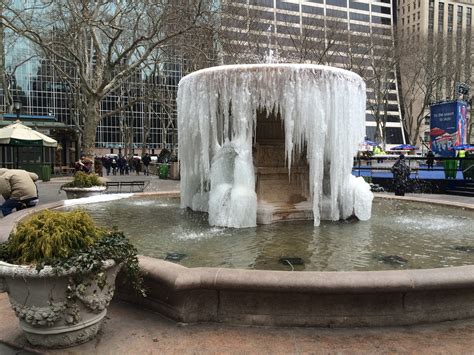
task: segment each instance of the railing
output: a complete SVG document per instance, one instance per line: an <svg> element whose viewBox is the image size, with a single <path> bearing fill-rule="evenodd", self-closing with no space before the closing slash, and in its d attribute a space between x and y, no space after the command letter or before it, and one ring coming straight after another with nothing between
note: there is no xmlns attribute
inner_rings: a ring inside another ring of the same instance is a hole
<svg viewBox="0 0 474 355"><path fill-rule="evenodd" d="M465 158L451 157L447 158L443 157L436 157L432 168L427 167L427 157L409 156L405 156L405 160L411 171L413 177L422 177L428 179L474 179L474 156L470 156ZM374 156L372 157L359 157L354 159L353 172L355 176L385 177L388 178L392 177L391 168L399 156Z"/></svg>

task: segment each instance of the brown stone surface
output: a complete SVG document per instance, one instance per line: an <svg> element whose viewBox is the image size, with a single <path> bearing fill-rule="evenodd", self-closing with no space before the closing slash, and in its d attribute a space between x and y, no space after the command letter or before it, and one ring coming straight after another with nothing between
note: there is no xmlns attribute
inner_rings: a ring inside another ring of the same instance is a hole
<svg viewBox="0 0 474 355"><path fill-rule="evenodd" d="M216 324L180 325L166 319L161 316L122 302L113 302L106 320L98 337L94 340L73 348L58 350L49 350L35 349L47 354L222 354L325 354L329 353L348 354L379 354L393 353L416 354L465 354L472 353L474 348L474 321L448 322L432 325L398 327L343 329L255 327L247 326L233 326ZM1 294L0 299L0 341L9 344L29 348L18 326L18 322L10 308L6 294Z"/></svg>

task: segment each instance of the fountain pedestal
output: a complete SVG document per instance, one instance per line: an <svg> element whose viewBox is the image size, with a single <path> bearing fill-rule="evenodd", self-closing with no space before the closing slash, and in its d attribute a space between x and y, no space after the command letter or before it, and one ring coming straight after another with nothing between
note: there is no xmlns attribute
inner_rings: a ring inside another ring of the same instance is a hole
<svg viewBox="0 0 474 355"><path fill-rule="evenodd" d="M278 116L271 114L268 118L265 112L257 112L257 121L256 142L253 147L253 159L255 168L257 201L257 224L269 224L277 221L290 220L313 220L312 206L309 191L309 167L304 152L295 155L290 171L286 163L286 159L283 124Z"/></svg>

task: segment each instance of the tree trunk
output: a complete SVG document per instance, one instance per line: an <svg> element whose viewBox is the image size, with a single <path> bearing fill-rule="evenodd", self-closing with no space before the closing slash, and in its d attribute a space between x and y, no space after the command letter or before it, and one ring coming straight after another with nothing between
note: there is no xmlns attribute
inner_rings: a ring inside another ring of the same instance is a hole
<svg viewBox="0 0 474 355"><path fill-rule="evenodd" d="M95 147L96 139L96 133L97 127L100 121L100 99L95 96L89 96L86 98L87 104L86 115L87 115L84 119L84 127L82 139L82 154L84 154L88 157L93 157Z"/></svg>
<svg viewBox="0 0 474 355"><path fill-rule="evenodd" d="M10 113L12 105L12 101L10 89L8 83L6 72L5 55L5 46L4 25L0 20L0 84L4 94L4 104L5 112ZM3 5L0 5L0 16L3 12Z"/></svg>

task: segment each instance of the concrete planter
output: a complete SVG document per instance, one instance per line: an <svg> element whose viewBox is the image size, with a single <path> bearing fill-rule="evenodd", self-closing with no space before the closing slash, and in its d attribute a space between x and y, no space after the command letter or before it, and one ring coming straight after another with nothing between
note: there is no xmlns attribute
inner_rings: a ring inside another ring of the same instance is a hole
<svg viewBox="0 0 474 355"><path fill-rule="evenodd" d="M0 262L0 292L8 292L11 305L20 321L20 325L27 339L32 345L53 348L59 348L72 346L86 342L95 337L106 314L106 309L112 299L115 289L115 279L120 267L112 260L107 260L105 264L104 276L106 280L105 286L101 289L97 283L97 274L79 274L72 270L58 274L50 267L46 267L39 272L34 267L28 266L16 265Z"/></svg>
<svg viewBox="0 0 474 355"><path fill-rule="evenodd" d="M65 191L68 199L73 199L93 196L100 195L104 193L106 189L106 186L94 186L92 187L87 188L71 187L61 187L62 190Z"/></svg>

